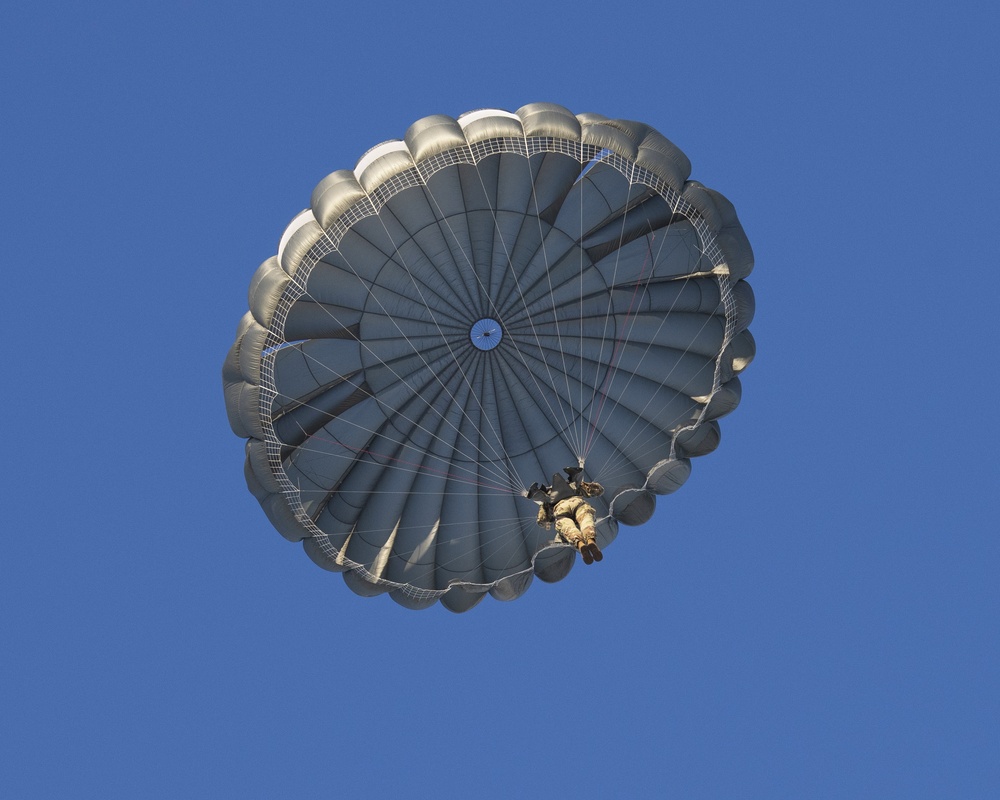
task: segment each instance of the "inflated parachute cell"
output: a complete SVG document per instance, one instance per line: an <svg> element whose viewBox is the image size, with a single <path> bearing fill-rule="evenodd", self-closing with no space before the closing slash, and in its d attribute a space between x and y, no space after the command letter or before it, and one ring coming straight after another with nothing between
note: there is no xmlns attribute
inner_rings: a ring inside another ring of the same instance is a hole
<svg viewBox="0 0 1000 800"><path fill-rule="evenodd" d="M246 480L276 529L363 596L386 593L405 606L422 609L440 599L451 611L467 611L487 594L507 600L523 594L535 576L551 583L566 576L577 553L535 522L537 507L524 490L568 466L586 465L586 478L604 484L606 494L591 501L598 513L598 545L603 549L617 536L619 524L639 525L651 517L657 495L672 493L688 478L691 458L711 452L719 442L718 419L739 404L741 372L754 357L754 342L747 329L755 303L745 278L753 267L752 251L729 201L688 178L691 164L679 149L649 126L539 103L511 112L492 109L421 119L399 139L374 146L353 169L329 174L313 192L311 205L290 223L277 250L252 277L249 304L224 367L225 400L233 430L246 439Z"/></svg>

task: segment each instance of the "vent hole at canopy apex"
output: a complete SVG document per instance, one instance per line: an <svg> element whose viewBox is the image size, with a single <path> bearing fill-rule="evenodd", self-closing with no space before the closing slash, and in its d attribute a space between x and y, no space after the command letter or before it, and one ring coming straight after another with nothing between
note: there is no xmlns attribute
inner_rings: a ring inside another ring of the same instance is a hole
<svg viewBox="0 0 1000 800"><path fill-rule="evenodd" d="M490 318L482 318L474 323L470 330L470 338L474 346L478 349L484 351L492 350L500 343L502 336L502 329L500 323L494 319Z"/></svg>

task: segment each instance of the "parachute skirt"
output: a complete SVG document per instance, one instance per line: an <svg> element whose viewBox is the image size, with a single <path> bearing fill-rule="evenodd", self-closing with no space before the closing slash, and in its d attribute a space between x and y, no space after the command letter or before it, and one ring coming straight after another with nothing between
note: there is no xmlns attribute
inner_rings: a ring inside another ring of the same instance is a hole
<svg viewBox="0 0 1000 800"><path fill-rule="evenodd" d="M291 221L275 254L261 265L250 283L249 305L223 369L226 405L233 432L246 439L246 482L276 529L364 597L385 593L407 608L425 608L439 600L452 611L468 611L488 593L504 601L523 595L535 576L552 583L568 575L577 553L535 523L536 506L522 495L527 485L566 465L586 464L588 478L607 487L595 501L601 550L617 536L619 523L638 526L652 517L656 496L676 491L690 475L691 458L714 451L721 435L717 419L735 409L742 395L738 375L753 359L753 294L745 280L753 266L752 250L729 201L689 178L690 164L681 151L650 126L538 103L512 113L493 109L421 119L404 136L368 150L354 170L335 171L316 186L310 206Z"/></svg>

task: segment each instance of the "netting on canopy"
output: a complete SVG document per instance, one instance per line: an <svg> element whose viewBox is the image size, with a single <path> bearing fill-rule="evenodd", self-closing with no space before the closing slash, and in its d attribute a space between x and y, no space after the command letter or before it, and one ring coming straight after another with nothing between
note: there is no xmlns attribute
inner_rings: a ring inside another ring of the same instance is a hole
<svg viewBox="0 0 1000 800"><path fill-rule="evenodd" d="M251 312L243 320L225 369L227 404L235 432L247 437L247 481L277 529L363 595L386 593L408 607L425 607L440 599L455 612L473 607L486 593L507 600L524 593L534 577L553 582L567 575L577 554L535 521L537 505L525 496L527 486L569 466L580 466L607 491L594 500L602 549L616 537L619 523L639 525L652 515L656 496L676 491L690 473L690 458L712 451L720 440L717 420L740 402L739 374L753 357L753 296L745 281L753 256L730 203L688 178L688 161L670 142L647 126L536 104L513 113L485 110L458 118L432 117L412 125L405 141L387 142L367 152L354 171L337 171L318 185L309 208L288 227L277 254L260 267L251 286Z"/></svg>

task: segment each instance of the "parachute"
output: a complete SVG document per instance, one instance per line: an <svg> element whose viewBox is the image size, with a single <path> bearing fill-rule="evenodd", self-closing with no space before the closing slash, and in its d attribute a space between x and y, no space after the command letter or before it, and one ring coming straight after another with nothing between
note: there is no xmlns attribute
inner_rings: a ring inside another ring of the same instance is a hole
<svg viewBox="0 0 1000 800"><path fill-rule="evenodd" d="M674 492L688 479L692 458L714 451L721 435L717 419L736 408L741 396L739 374L754 357L752 292L745 279L753 267L752 251L732 205L720 194L689 179L690 162L677 147L648 125L536 102L513 112L491 109L420 119L398 140L383 142L365 153L355 168L326 176L251 281L248 308L223 368L225 400L233 432L246 439L246 482L276 529L364 597L386 593L403 606L423 609L439 601L453 612L468 611L488 594L505 601L523 595L535 577L552 583L568 575L577 552L535 523L537 508L525 489L566 466L581 466L607 490L593 501L601 550L617 536L620 525L639 526L653 515L656 496Z"/></svg>

